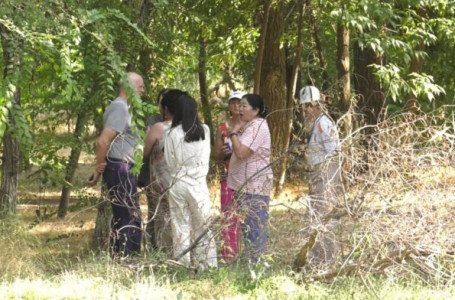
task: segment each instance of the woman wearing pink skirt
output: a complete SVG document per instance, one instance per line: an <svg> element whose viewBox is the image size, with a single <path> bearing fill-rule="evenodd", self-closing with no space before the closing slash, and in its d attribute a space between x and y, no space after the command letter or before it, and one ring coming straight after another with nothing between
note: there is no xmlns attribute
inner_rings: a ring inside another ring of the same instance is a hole
<svg viewBox="0 0 455 300"><path fill-rule="evenodd" d="M221 196L221 236L222 240L221 253L223 259L226 263L230 263L235 260L238 254L240 231L240 227L235 203L231 200L233 196L233 191L227 188L227 178L229 167L229 163L232 152L232 144L226 130L230 128L244 125L239 116L239 109L240 101L244 94L243 92L235 91L230 94L228 102L230 115L229 119L219 125L216 135L215 142L215 158L222 163L221 182L220 181L221 188L220 192Z"/></svg>

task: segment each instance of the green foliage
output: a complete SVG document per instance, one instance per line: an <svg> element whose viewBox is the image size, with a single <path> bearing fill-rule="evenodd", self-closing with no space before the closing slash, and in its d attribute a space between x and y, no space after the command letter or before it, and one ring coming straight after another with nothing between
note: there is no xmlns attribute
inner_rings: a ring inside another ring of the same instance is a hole
<svg viewBox="0 0 455 300"><path fill-rule="evenodd" d="M385 66L372 65L379 80L380 79L387 85L386 89L389 97L396 101L400 95L412 94L414 97L425 98L429 101L433 101L435 97L445 92L443 88L434 83L433 77L426 74L411 73L407 74L401 70L397 65L389 64ZM400 74L405 73L406 78Z"/></svg>

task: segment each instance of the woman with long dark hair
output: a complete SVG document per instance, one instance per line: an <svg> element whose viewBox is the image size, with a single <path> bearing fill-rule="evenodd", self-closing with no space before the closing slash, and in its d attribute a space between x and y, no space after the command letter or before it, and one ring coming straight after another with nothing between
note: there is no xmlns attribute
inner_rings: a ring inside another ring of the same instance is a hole
<svg viewBox="0 0 455 300"><path fill-rule="evenodd" d="M194 242L194 238L198 237L207 232L197 244L195 249L195 260L199 269L207 267L217 267L216 245L209 227L210 219L210 201L206 178L209 169L210 149L210 135L209 128L200 122L197 115L197 103L192 97L185 93L179 97L177 101L168 101L166 96L162 102L164 111L169 110L173 115L172 125L164 144L164 156L171 175L171 181L169 189L169 202L170 206L174 256L187 266L190 266L190 253L182 254Z"/></svg>
<svg viewBox="0 0 455 300"><path fill-rule="evenodd" d="M158 249L168 251L172 248L172 244L169 207L167 196L167 190L169 186L170 178L169 171L165 163L163 150L165 137L169 131L172 122L173 116L168 110L164 111L161 103L164 97L168 97L168 101L176 101L184 92L176 89L167 89L160 92L157 99L160 110L159 121L153 124L146 133L143 156L144 163L148 165L149 172L145 187L148 207L148 215L146 229L147 239L150 243L151 250L156 250Z"/></svg>
<svg viewBox="0 0 455 300"><path fill-rule="evenodd" d="M267 248L267 226L269 215L268 209L270 198L270 194L273 184L273 173L270 167L271 137L269 128L266 119L265 121L266 112L263 100L259 95L253 94L247 94L241 99L240 112L240 118L246 124L242 126L238 125L233 127L228 130L232 143L233 153L231 157L230 168L228 174L228 187L234 191L237 199L239 214L246 216L241 224L241 227L246 246L246 256L254 264L264 254Z"/></svg>

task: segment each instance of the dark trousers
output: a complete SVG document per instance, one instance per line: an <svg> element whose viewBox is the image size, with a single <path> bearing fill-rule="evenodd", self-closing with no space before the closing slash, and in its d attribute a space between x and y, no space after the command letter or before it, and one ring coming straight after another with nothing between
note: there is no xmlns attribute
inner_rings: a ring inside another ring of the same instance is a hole
<svg viewBox="0 0 455 300"><path fill-rule="evenodd" d="M106 168L103 174L103 179L107 188L107 198L111 201L113 216L111 223L111 230L110 243L113 254L117 253L127 255L140 251L142 234L142 224L141 213L139 203L139 196L137 190L137 184L135 176L129 172L133 164L125 162L108 159Z"/></svg>
<svg viewBox="0 0 455 300"><path fill-rule="evenodd" d="M241 223L241 227L246 249L245 250L246 257L253 263L257 262L260 257L267 251L267 228L269 217L269 205L270 197L261 195L246 194L239 197L238 202L238 206L239 214L243 220Z"/></svg>

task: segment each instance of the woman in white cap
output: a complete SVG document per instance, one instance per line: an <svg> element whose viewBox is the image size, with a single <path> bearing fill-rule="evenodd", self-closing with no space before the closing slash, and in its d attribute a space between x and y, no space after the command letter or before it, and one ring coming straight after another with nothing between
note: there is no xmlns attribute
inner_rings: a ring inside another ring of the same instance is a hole
<svg viewBox="0 0 455 300"><path fill-rule="evenodd" d="M240 106L240 102L245 93L240 91L233 91L230 95L228 101L228 105L230 116L226 121L221 123L218 127L215 139L215 158L222 163L221 172L220 188L221 208L221 236L222 240L221 253L223 259L226 263L230 263L237 257L239 245L240 227L235 203L231 202L233 195L233 191L227 188L227 179L230 159L232 154L232 142L227 132L228 128L241 127L245 124L240 118L239 110Z"/></svg>
<svg viewBox="0 0 455 300"><path fill-rule="evenodd" d="M310 217L311 226L318 231L317 241L308 255L307 262L308 268L314 271L323 271L336 261L337 247L335 234L336 224L336 220L323 220L332 210L336 205L341 182L340 172L341 168L340 160L338 156L339 139L336 124L323 112L324 108L322 101L321 94L317 88L313 86L306 86L300 90L300 97L298 106L300 114L304 121L304 127L307 137L305 143L305 158L306 162L309 167L309 193L310 199L308 213Z"/></svg>

